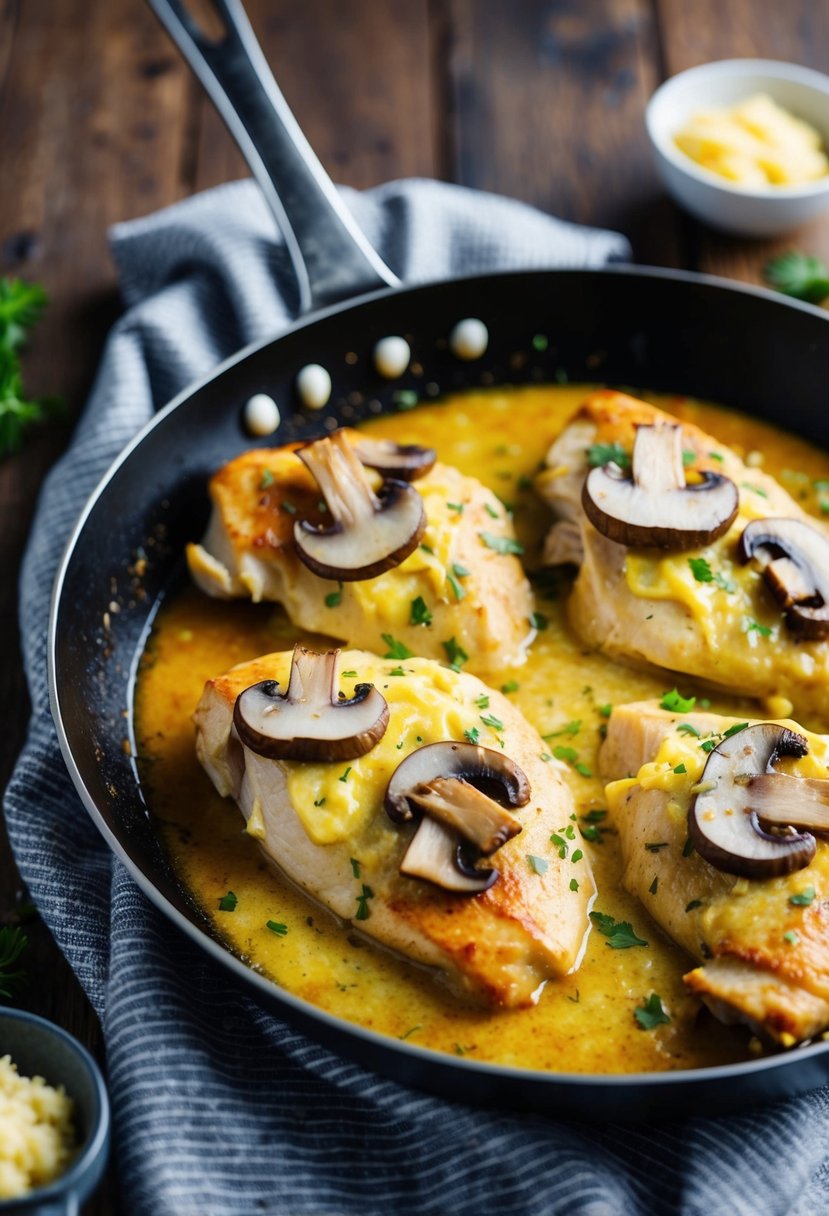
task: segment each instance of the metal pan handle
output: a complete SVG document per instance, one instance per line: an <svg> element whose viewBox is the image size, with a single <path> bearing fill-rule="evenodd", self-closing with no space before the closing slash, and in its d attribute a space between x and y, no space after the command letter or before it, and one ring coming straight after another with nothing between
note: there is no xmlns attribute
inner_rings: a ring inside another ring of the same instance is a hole
<svg viewBox="0 0 829 1216"><path fill-rule="evenodd" d="M299 288L300 312L305 312L399 282L361 233L298 125L274 79L239 0L202 0L221 22L225 32L218 40L208 37L188 8L187 0L147 0L210 97L246 159L280 227L295 270Z"/></svg>

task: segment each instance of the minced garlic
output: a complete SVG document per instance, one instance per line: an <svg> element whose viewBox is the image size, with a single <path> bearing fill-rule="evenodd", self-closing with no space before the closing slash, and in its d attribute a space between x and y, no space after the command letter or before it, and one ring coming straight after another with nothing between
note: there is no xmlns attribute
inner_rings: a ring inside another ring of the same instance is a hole
<svg viewBox="0 0 829 1216"><path fill-rule="evenodd" d="M50 1086L40 1077L21 1077L9 1055L0 1058L0 1200L18 1198L52 1182L63 1173L71 1162L75 1137L72 1121L73 1104L62 1087L56 1089Z"/></svg>
<svg viewBox="0 0 829 1216"><path fill-rule="evenodd" d="M807 123L780 107L768 96L759 93L731 107L697 111L674 136L676 146L698 164L738 185L763 188L772 185L799 185L824 177L829 171L829 164L819 132Z"/></svg>

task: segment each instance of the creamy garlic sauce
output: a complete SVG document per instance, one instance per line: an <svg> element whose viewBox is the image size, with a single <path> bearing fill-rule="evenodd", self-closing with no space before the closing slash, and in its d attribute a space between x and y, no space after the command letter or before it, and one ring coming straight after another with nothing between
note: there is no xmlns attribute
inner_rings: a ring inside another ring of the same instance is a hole
<svg viewBox="0 0 829 1216"><path fill-rule="evenodd" d="M594 909L629 923L647 946L613 950L594 929L578 974L547 985L536 1008L512 1011L484 1010L464 1004L431 975L369 944L302 896L272 870L248 834L235 803L219 798L195 757L192 715L206 680L260 654L290 648L296 640L326 643L293 627L277 606L212 600L189 587L171 597L160 609L141 667L136 696L136 728L141 779L176 870L231 951L293 994L359 1025L439 1051L510 1065L558 1072L624 1073L698 1067L746 1059L754 1047L745 1031L719 1025L685 991L681 977L694 963L661 933L638 901L620 888L620 852L596 769L601 727L611 704L662 696L668 680L623 667L596 653L585 653L565 620L566 578L544 574L535 587L540 629L524 667L506 668L490 683L503 690L545 737L549 750L564 760L600 893ZM474 391L367 424L372 435L437 447L440 460L480 479L513 509L528 568L536 567L549 515L529 485L548 448L587 393L585 385ZM793 497L818 514L829 495L829 456L767 424L691 400L638 394L707 431L778 478ZM713 711L762 717L753 703L705 691L683 678L680 691L709 697ZM650 1030L640 1029L634 1014L654 992L658 994L672 1021ZM237 897L234 911L221 911L219 901L231 891ZM274 933L268 922L288 929Z"/></svg>

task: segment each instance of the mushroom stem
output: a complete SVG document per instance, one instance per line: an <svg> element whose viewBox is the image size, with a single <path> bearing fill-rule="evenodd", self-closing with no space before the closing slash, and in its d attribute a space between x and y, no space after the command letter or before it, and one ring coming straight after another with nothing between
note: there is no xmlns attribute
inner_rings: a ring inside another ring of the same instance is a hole
<svg viewBox="0 0 829 1216"><path fill-rule="evenodd" d="M682 461L682 427L672 424L638 425L633 448L631 477L627 477L614 461L590 471L583 485L582 504L586 515L595 528L610 540L631 547L649 547L683 551L707 544L725 533L735 518L739 507L739 494L733 482L722 475L706 471L698 483L687 486Z"/></svg>
<svg viewBox="0 0 829 1216"><path fill-rule="evenodd" d="M426 516L421 496L407 481L385 478L377 495L372 489L364 469L342 430L298 449L297 454L317 480L333 521L330 526L316 527L305 519L298 520L293 528L297 554L305 565L321 578L351 581L373 578L401 563L417 546L426 526Z"/></svg>
<svg viewBox="0 0 829 1216"><path fill-rule="evenodd" d="M424 816L419 825L400 864L399 870L403 875L428 881L446 890L469 895L484 892L497 880L498 873L495 869L473 870L466 866L462 869L459 864L459 839L443 824Z"/></svg>
<svg viewBox="0 0 829 1216"><path fill-rule="evenodd" d="M521 831L521 824L516 818L490 798L463 779L438 777L429 782L416 786L409 795L410 801L472 843L482 855L488 856Z"/></svg>
<svg viewBox="0 0 829 1216"><path fill-rule="evenodd" d="M810 524L802 520L786 518L768 518L751 521L743 531L738 547L738 557L744 563L752 561L761 572L767 585L784 610L787 627L806 638L821 639L829 636L829 539Z"/></svg>
<svg viewBox="0 0 829 1216"><path fill-rule="evenodd" d="M244 690L236 699L233 717L234 726L241 742L252 751L269 759L313 761L338 761L358 758L370 750L384 734L389 720L388 705L381 693L371 684L357 684L351 698L340 700L336 688L337 649L320 654L297 645L294 649L287 692L280 694L276 680L263 681Z"/></svg>
<svg viewBox="0 0 829 1216"><path fill-rule="evenodd" d="M821 832L829 832L829 779L799 778L788 774L773 772L753 777L745 784L746 802L763 823L805 828Z"/></svg>

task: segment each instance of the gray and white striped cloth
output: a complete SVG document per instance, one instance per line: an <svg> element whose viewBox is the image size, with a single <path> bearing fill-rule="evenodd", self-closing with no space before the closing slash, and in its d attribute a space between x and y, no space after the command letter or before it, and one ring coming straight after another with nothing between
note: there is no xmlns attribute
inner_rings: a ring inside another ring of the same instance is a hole
<svg viewBox="0 0 829 1216"><path fill-rule="evenodd" d="M589 1126L442 1101L379 1078L311 1043L224 982L223 975L152 907L110 853L82 807L61 762L48 708L45 653L49 592L62 547L86 497L115 455L159 406L245 343L273 336L292 319L293 284L285 252L255 185L241 181L200 196L143 220L117 226L111 237L127 309L110 338L93 393L69 450L44 485L24 568L20 614L33 709L29 738L7 793L5 811L19 867L38 906L100 1015L105 1033L124 1214L161 1216L347 1216L498 1213L502 1216L625 1216L666 1213L702 1216L804 1216L829 1210L829 1100L824 1090L742 1119L682 1121L660 1127ZM568 226L517 203L423 180L345 195L359 223L392 267L409 283L494 268L598 265L629 253L622 237Z"/></svg>

